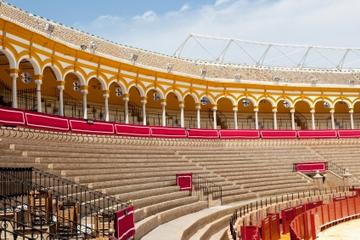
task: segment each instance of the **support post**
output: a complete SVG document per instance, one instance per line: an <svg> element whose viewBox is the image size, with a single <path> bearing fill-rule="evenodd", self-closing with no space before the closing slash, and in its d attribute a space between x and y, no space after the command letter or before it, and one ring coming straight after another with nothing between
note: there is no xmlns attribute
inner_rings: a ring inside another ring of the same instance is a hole
<svg viewBox="0 0 360 240"><path fill-rule="evenodd" d="M109 105L108 101L109 97L109 91L107 90L105 90L103 94L104 100L105 116L105 121L109 121Z"/></svg>
<svg viewBox="0 0 360 240"><path fill-rule="evenodd" d="M296 130L295 123L295 108L291 108L290 110L291 116L291 128L292 130Z"/></svg>
<svg viewBox="0 0 360 240"><path fill-rule="evenodd" d="M258 107L254 107L254 111L255 123L255 129L258 130L259 129L258 116L258 111L259 111Z"/></svg>
<svg viewBox="0 0 360 240"><path fill-rule="evenodd" d="M162 113L162 126L165 127L166 127L166 99L162 99L161 101Z"/></svg>
<svg viewBox="0 0 360 240"><path fill-rule="evenodd" d="M315 108L311 108L310 112L311 114L312 126L312 130L315 130L316 129L315 122Z"/></svg>
<svg viewBox="0 0 360 240"><path fill-rule="evenodd" d="M83 95L83 117L84 119L88 119L88 115L87 102L87 95L88 93L87 86L82 86L81 92Z"/></svg>
<svg viewBox="0 0 360 240"><path fill-rule="evenodd" d="M350 121L351 129L354 129L354 122L353 113L353 109L350 109L349 112L350 117Z"/></svg>
<svg viewBox="0 0 360 240"><path fill-rule="evenodd" d="M60 116L64 116L64 98L63 94L64 90L64 86L63 83L65 83L61 81L61 85L58 85L57 87L59 91L59 114Z"/></svg>
<svg viewBox="0 0 360 240"><path fill-rule="evenodd" d="M18 75L17 70L13 69L12 69L13 71L14 72L10 74L10 76L12 80L12 107L14 108L18 108L17 97L17 81Z"/></svg>
<svg viewBox="0 0 360 240"><path fill-rule="evenodd" d="M336 126L335 125L335 117L334 116L335 110L332 108L330 111L331 121L331 125L333 130L335 130Z"/></svg>
<svg viewBox="0 0 360 240"><path fill-rule="evenodd" d="M142 105L142 109L143 121L143 125L146 126L147 124L146 108L146 104L147 102L146 97L143 97L141 101Z"/></svg>
<svg viewBox="0 0 360 240"><path fill-rule="evenodd" d="M184 128L185 126L184 111L184 107L185 107L183 102L180 102L179 106L180 110L180 124L181 128Z"/></svg>
<svg viewBox="0 0 360 240"><path fill-rule="evenodd" d="M35 80L36 88L37 104L37 112L40 112L41 114L42 110L41 93L41 87L42 83L41 76L37 76L39 77Z"/></svg>
<svg viewBox="0 0 360 240"><path fill-rule="evenodd" d="M277 118L277 108L275 105L272 110L273 112L273 126L274 130L277 130L278 129Z"/></svg>
<svg viewBox="0 0 360 240"><path fill-rule="evenodd" d="M236 105L237 106L233 106L234 121L234 127L237 131L238 127L238 115L237 117L238 110L238 106Z"/></svg>
<svg viewBox="0 0 360 240"><path fill-rule="evenodd" d="M129 100L129 96L126 94L125 93L123 98L124 102L124 108L125 120L125 124L129 124L129 110L128 106Z"/></svg>
<svg viewBox="0 0 360 240"><path fill-rule="evenodd" d="M200 130L201 126L201 104L199 103L196 104L196 108L197 124L197 128L199 128Z"/></svg>
<svg viewBox="0 0 360 240"><path fill-rule="evenodd" d="M217 110L217 106L215 104L212 108L213 116L213 128L216 129L217 129L217 112L216 114Z"/></svg>

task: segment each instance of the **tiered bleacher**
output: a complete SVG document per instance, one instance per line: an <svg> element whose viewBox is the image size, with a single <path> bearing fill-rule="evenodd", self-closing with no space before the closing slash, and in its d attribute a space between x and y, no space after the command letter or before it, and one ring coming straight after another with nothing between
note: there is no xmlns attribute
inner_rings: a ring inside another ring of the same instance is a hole
<svg viewBox="0 0 360 240"><path fill-rule="evenodd" d="M235 131L237 137L244 135L246 139L218 139L222 132L217 130L191 130L125 125L121 125L125 130L116 129L120 126L100 122L89 122L82 120L59 118L42 114L24 112L17 110L3 109L1 116L1 124L9 127L1 127L1 156L0 167L35 167L76 182L89 188L113 196L123 202L131 201L135 208L136 233L138 239L160 225L184 215L207 208L210 204L195 193L191 194L187 191L179 191L176 180L176 174L191 172L194 176L194 186L197 179L202 178L210 183L221 187L221 204L235 203L294 192L301 192L314 189L313 180L300 174L293 172L293 163L330 161L350 169L356 179L358 171L351 157L339 161L330 149L341 143L346 146L343 151L354 154L358 152L351 151L359 141L347 132L344 136L342 131L254 131ZM145 128L149 133L134 137L133 128ZM45 118L52 121L43 123L35 122ZM231 212L224 215L218 214L226 220ZM3 114L9 110L14 114ZM116 135L114 131L124 132ZM339 135L346 138L338 139ZM198 139L191 139L194 135Z"/></svg>

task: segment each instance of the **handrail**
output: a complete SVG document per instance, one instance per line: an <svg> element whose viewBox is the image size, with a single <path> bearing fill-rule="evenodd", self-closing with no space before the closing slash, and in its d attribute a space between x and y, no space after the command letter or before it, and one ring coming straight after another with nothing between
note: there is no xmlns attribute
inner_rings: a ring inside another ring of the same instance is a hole
<svg viewBox="0 0 360 240"><path fill-rule="evenodd" d="M194 175L192 179L193 183L193 189L195 193L199 196L201 200L207 200L209 205L211 200L220 200L220 204L222 204L222 186L215 183L197 174L195 175ZM211 199L210 198L211 195Z"/></svg>

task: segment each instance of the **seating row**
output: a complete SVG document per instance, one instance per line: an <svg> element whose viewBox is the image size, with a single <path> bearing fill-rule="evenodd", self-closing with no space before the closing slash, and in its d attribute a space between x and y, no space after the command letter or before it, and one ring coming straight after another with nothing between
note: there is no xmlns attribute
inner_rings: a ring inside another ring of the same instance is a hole
<svg viewBox="0 0 360 240"><path fill-rule="evenodd" d="M237 130L223 129L219 130L205 129L191 129L167 127L134 125L118 123L97 121L69 118L53 115L23 111L18 109L4 108L0 108L0 124L10 126L26 126L32 128L36 128L57 131L70 131L76 133L101 134L113 134L127 136L152 137L175 138L217 139L257 139L261 138L266 139L302 139L339 138L360 138L360 130L273 130Z"/></svg>

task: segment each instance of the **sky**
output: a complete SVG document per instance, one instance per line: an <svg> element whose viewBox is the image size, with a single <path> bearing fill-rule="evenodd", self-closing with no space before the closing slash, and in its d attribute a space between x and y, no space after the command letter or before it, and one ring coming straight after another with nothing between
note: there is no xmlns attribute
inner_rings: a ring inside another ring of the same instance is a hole
<svg viewBox="0 0 360 240"><path fill-rule="evenodd" d="M171 55L190 33L194 33L259 41L298 44L346 47L360 47L360 13L360 0L354 0L130 0L6 0L10 3L30 12L85 31L123 44Z"/></svg>

